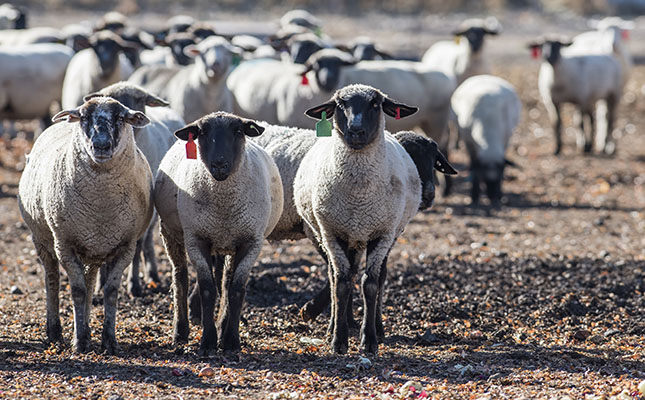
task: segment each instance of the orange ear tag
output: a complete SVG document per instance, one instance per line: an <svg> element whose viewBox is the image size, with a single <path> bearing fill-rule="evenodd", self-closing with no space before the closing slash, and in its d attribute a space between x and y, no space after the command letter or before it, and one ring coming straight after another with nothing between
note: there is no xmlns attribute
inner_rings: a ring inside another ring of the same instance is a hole
<svg viewBox="0 0 645 400"><path fill-rule="evenodd" d="M401 119L400 112L400 107L396 107L396 114L395 118L396 120L400 120Z"/></svg>
<svg viewBox="0 0 645 400"><path fill-rule="evenodd" d="M305 73L304 75L303 73L301 81L301 85L309 85L309 81Z"/></svg>
<svg viewBox="0 0 645 400"><path fill-rule="evenodd" d="M193 139L193 133L189 133L189 136L188 141L186 144L186 158L189 159L196 159L197 157L197 150L196 145Z"/></svg>
<svg viewBox="0 0 645 400"><path fill-rule="evenodd" d="M541 55L541 48L539 47L532 47L531 50L531 55L533 59L538 59Z"/></svg>

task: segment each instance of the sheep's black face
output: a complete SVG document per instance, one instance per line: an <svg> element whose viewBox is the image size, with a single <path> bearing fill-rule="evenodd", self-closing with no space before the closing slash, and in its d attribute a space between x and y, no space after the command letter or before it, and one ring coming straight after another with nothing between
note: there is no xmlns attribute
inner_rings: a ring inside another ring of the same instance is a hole
<svg viewBox="0 0 645 400"><path fill-rule="evenodd" d="M353 56L358 60L376 60L382 58L380 53L377 50L374 44L364 43L366 44L359 44L354 47L353 52Z"/></svg>
<svg viewBox="0 0 645 400"><path fill-rule="evenodd" d="M422 187L422 195L419 210L424 210L432 206L435 198L435 193L434 170L440 152L437 143L431 139L425 138L418 135L411 134L402 137L396 134L397 139L412 159L417 169L418 174L420 178Z"/></svg>
<svg viewBox="0 0 645 400"><path fill-rule="evenodd" d="M95 53L99 61L101 69L102 75L104 77L111 75L114 71L119 62L119 52L123 50L122 46L113 39L99 39L91 42L91 46Z"/></svg>
<svg viewBox="0 0 645 400"><path fill-rule="evenodd" d="M245 149L246 136L258 136L265 130L253 121L240 118L231 114L223 113L216 113L208 115L177 131L174 135L183 140L188 140L190 132L197 137L199 145L199 157L215 180L223 181L236 172L242 160Z"/></svg>
<svg viewBox="0 0 645 400"><path fill-rule="evenodd" d="M194 40L189 38L173 39L169 44L173 58L174 58L178 65L188 65L192 63L192 59L184 53L184 50L187 46L195 44Z"/></svg>
<svg viewBox="0 0 645 400"><path fill-rule="evenodd" d="M356 91L340 91L335 95L336 110L334 114L335 124L346 144L351 148L355 150L359 150L365 147L374 141L382 131L381 126L383 119L381 107L384 99L384 97L378 90L371 89Z"/></svg>
<svg viewBox="0 0 645 400"><path fill-rule="evenodd" d="M543 57L544 57L546 61L553 65L560 59L561 53L561 49L563 46L563 44L557 41L546 41L542 46Z"/></svg>
<svg viewBox="0 0 645 400"><path fill-rule="evenodd" d="M65 119L69 122L79 122L85 136L84 145L86 151L96 163L104 163L112 159L122 143L122 134L126 124L136 127L142 127L148 124L149 120L143 113L131 110L115 100L107 97L99 97L90 99L76 109L62 111L53 117L54 123Z"/></svg>
<svg viewBox="0 0 645 400"><path fill-rule="evenodd" d="M296 40L291 43L289 51L290 53L292 62L296 64L304 64L311 55L323 48L319 44L312 40Z"/></svg>
<svg viewBox="0 0 645 400"><path fill-rule="evenodd" d="M484 39L486 32L483 28L478 27L474 27L469 29L463 34L468 41L472 52L475 53L479 51L483 47Z"/></svg>
<svg viewBox="0 0 645 400"><path fill-rule="evenodd" d="M320 57L313 67L316 77L317 82L319 87L328 92L333 92L338 86L341 73L341 68L347 64L347 62L336 57Z"/></svg>

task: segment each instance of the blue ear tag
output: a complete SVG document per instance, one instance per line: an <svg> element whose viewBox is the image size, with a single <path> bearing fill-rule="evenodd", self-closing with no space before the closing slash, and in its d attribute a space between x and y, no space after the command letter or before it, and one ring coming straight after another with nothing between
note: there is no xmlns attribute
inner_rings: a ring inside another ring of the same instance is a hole
<svg viewBox="0 0 645 400"><path fill-rule="evenodd" d="M332 125L326 118L326 111L322 111L322 119L315 124L316 132L316 136L319 137L330 137L331 135Z"/></svg>

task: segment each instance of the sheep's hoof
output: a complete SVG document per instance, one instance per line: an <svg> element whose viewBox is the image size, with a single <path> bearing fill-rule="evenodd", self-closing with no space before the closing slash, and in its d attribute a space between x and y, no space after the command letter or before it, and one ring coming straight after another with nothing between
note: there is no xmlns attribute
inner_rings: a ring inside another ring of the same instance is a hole
<svg viewBox="0 0 645 400"><path fill-rule="evenodd" d="M316 319L316 315L312 315L309 305L310 305L310 303L306 303L301 309L300 307L299 316L306 322L310 322L315 320Z"/></svg>
<svg viewBox="0 0 645 400"><path fill-rule="evenodd" d="M225 352L229 352L234 353L241 351L241 346L240 342L239 337L235 337L234 335L222 335L219 345L219 348Z"/></svg>
<svg viewBox="0 0 645 400"><path fill-rule="evenodd" d="M48 339L47 340L48 344L58 344L56 343L64 344L64 340L62 334L62 327L61 329L60 321L59 321L52 326L48 326L47 329L47 335Z"/></svg>
<svg viewBox="0 0 645 400"><path fill-rule="evenodd" d="M348 344L341 341L337 339L333 339L332 342L332 347L333 351L337 354L346 354L348 351Z"/></svg>
<svg viewBox="0 0 645 400"><path fill-rule="evenodd" d="M364 335L361 341L361 347L363 351L363 353L376 355L378 351L378 342L379 344L377 337L374 337L369 340Z"/></svg>
<svg viewBox="0 0 645 400"><path fill-rule="evenodd" d="M110 355L114 355L118 353L119 349L119 347L116 340L113 336L109 335L106 335L103 339L101 345L101 349L103 354Z"/></svg>
<svg viewBox="0 0 645 400"><path fill-rule="evenodd" d="M217 350L217 342L218 344L217 336L213 337L202 337L201 343L197 353L199 357L208 357L216 354Z"/></svg>
<svg viewBox="0 0 645 400"><path fill-rule="evenodd" d="M588 154L591 153L593 148L592 143L585 143L584 146L584 153Z"/></svg>
<svg viewBox="0 0 645 400"><path fill-rule="evenodd" d="M87 337L82 339L74 339L74 341L72 345L72 349L74 353L87 353L90 349L90 341Z"/></svg>
<svg viewBox="0 0 645 400"><path fill-rule="evenodd" d="M143 290L141 286L138 282L136 284L129 282L127 288L129 293L134 297L142 297L143 295Z"/></svg>
<svg viewBox="0 0 645 400"><path fill-rule="evenodd" d="M615 155L616 150L616 146L615 143L611 142L609 142L604 146L603 151L605 155L609 155L610 156Z"/></svg>

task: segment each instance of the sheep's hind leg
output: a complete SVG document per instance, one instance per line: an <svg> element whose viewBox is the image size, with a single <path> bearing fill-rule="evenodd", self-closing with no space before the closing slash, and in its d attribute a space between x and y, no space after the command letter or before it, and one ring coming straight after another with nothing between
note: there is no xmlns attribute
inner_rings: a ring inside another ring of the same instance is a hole
<svg viewBox="0 0 645 400"><path fill-rule="evenodd" d="M202 332L200 347L197 353L201 356L206 356L217 348L218 337L214 322L214 316L215 300L217 293L216 285L213 278L212 267L211 244L199 239L186 236L185 240L191 262L196 267L200 294L202 314L201 316Z"/></svg>
<svg viewBox="0 0 645 400"><path fill-rule="evenodd" d="M54 255L52 254L43 246L35 244L38 255L43 264L45 272L45 278L47 302L47 314L46 325L47 339L49 343L63 343L63 339L59 313L59 301L60 279L59 268L58 263Z"/></svg>
<svg viewBox="0 0 645 400"><path fill-rule="evenodd" d="M187 310L188 272L187 267L187 261L184 243L182 235L172 235L162 223L161 226L161 237L172 266L172 282L173 304L173 344L178 345L188 343L189 329Z"/></svg>
<svg viewBox="0 0 645 400"><path fill-rule="evenodd" d="M378 303L380 287L380 278L384 263L393 240L387 237L383 237L370 241L367 245L366 269L361 280L361 288L364 302L363 311L363 321L361 329L361 346L364 353L376 354L378 351L378 342L376 324Z"/></svg>

